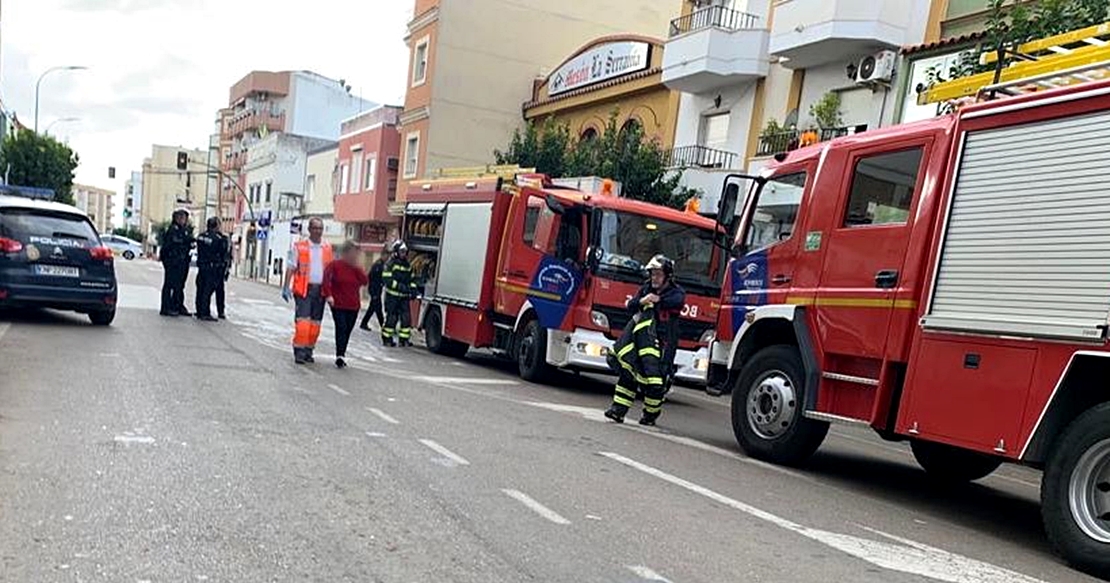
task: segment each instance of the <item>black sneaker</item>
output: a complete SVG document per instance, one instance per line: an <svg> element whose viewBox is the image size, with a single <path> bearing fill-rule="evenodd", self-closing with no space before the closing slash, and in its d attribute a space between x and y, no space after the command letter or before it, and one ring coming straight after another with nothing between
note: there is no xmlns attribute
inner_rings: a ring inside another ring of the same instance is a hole
<svg viewBox="0 0 1110 583"><path fill-rule="evenodd" d="M396 347L396 344L393 339L383 339L383 347L390 347L388 348Z"/></svg>
<svg viewBox="0 0 1110 583"><path fill-rule="evenodd" d="M217 322L218 320L217 318L213 317L210 315L199 315L198 314L197 319L201 321L212 322Z"/></svg>
<svg viewBox="0 0 1110 583"><path fill-rule="evenodd" d="M226 315L221 313L221 314L218 315L218 319L222 320L226 320L227 319Z"/></svg>
<svg viewBox="0 0 1110 583"><path fill-rule="evenodd" d="M346 362L343 357L337 357L335 361L335 364L337 368L342 369L346 368L348 366Z"/></svg>
<svg viewBox="0 0 1110 583"><path fill-rule="evenodd" d="M619 411L612 407L611 407L604 412L605 417L613 421L618 424L623 424L624 420L624 415Z"/></svg>
<svg viewBox="0 0 1110 583"><path fill-rule="evenodd" d="M412 345L410 341L406 339L404 339L399 342L400 347L411 347Z"/></svg>
<svg viewBox="0 0 1110 583"><path fill-rule="evenodd" d="M305 362L310 363L314 363L315 361L313 356L312 355L308 355L304 357Z"/></svg>
<svg viewBox="0 0 1110 583"><path fill-rule="evenodd" d="M644 413L640 419L639 424L643 426L653 427L656 426L656 421L660 415L657 413L653 414L649 413Z"/></svg>
<svg viewBox="0 0 1110 583"><path fill-rule="evenodd" d="M304 365L308 362L305 358L301 357L295 357L294 362L298 365Z"/></svg>

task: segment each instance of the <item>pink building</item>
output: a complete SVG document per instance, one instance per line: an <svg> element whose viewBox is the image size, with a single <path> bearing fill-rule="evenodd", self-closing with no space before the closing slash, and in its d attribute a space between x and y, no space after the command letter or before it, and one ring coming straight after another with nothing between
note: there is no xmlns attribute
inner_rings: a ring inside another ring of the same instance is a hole
<svg viewBox="0 0 1110 583"><path fill-rule="evenodd" d="M387 242L396 237L401 210L396 202L401 137L398 128L398 117L403 108L398 106L381 106L342 122L339 142L334 205L335 220L348 224L348 233L353 226L357 241L366 249L372 251L382 250Z"/></svg>

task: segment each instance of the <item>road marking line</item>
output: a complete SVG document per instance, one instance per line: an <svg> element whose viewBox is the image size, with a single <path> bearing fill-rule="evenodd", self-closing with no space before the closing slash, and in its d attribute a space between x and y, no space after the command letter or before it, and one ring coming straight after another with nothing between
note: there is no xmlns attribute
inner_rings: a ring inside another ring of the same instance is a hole
<svg viewBox="0 0 1110 583"><path fill-rule="evenodd" d="M367 437L376 438L378 438L387 437L386 433L366 431L365 433Z"/></svg>
<svg viewBox="0 0 1110 583"><path fill-rule="evenodd" d="M351 393L334 384L329 384L328 387L332 390L341 395L350 397Z"/></svg>
<svg viewBox="0 0 1110 583"><path fill-rule="evenodd" d="M262 300L247 298L243 298L239 301L249 304L256 305L275 305L275 303L271 301L267 300Z"/></svg>
<svg viewBox="0 0 1110 583"><path fill-rule="evenodd" d="M554 524L566 525L572 524L567 519L520 491L511 489L502 489L503 493L520 502L528 508Z"/></svg>
<svg viewBox="0 0 1110 583"><path fill-rule="evenodd" d="M518 381L506 379L499 379L468 377L421 376L417 376L415 380L426 382L438 383L455 384L492 385L518 385Z"/></svg>
<svg viewBox="0 0 1110 583"><path fill-rule="evenodd" d="M650 581L654 581L664 583L670 583L672 582L650 568L645 566L628 566L628 569L641 578Z"/></svg>
<svg viewBox="0 0 1110 583"><path fill-rule="evenodd" d="M2 340L4 336L7 332L11 326L10 323L4 323L0 324L0 340Z"/></svg>
<svg viewBox="0 0 1110 583"><path fill-rule="evenodd" d="M371 407L366 407L366 410L371 413L388 423L396 425L401 424L398 420L387 414L383 411L379 409Z"/></svg>
<svg viewBox="0 0 1110 583"><path fill-rule="evenodd" d="M602 456L700 495L755 518L772 524L885 569L922 576L950 583L1042 583L1046 582L1004 568L862 526L867 531L902 544L895 544L807 527L731 498L704 487L616 453L600 452Z"/></svg>
<svg viewBox="0 0 1110 583"><path fill-rule="evenodd" d="M115 442L127 444L152 444L156 441L153 437L147 436L140 436L118 435L113 438Z"/></svg>
<svg viewBox="0 0 1110 583"><path fill-rule="evenodd" d="M445 458L458 465L470 465L470 462L464 458L456 454L440 444L430 439L420 439L419 442L431 449Z"/></svg>

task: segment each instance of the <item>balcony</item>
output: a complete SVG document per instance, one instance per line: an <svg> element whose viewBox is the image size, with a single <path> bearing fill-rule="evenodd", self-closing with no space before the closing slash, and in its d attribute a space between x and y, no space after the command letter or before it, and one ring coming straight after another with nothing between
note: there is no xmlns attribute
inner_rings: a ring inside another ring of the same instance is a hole
<svg viewBox="0 0 1110 583"><path fill-rule="evenodd" d="M682 92L701 93L729 85L739 84L765 77L769 68L768 46L770 34L757 16L715 5L699 9L671 22L669 38L665 46L662 69L662 80L667 87Z"/></svg>
<svg viewBox="0 0 1110 583"><path fill-rule="evenodd" d="M268 111L258 110L254 110L244 114L240 114L231 121L228 125L228 137L237 137L242 135L247 132L254 132L265 126L270 132L280 132L284 131L285 125L285 113L275 114Z"/></svg>
<svg viewBox="0 0 1110 583"><path fill-rule="evenodd" d="M779 153L792 151L802 147L830 140L863 130L858 127L839 127L835 128L804 130L795 129L779 132L760 135L756 153L756 157L762 157L771 156Z"/></svg>
<svg viewBox="0 0 1110 583"><path fill-rule="evenodd" d="M736 153L707 147L699 145L691 145L673 149L668 154L669 168L681 168L728 169L733 168L738 157Z"/></svg>
<svg viewBox="0 0 1110 583"><path fill-rule="evenodd" d="M775 9L769 49L771 55L788 59L781 65L794 69L808 68L864 56L884 48L896 48L921 40L910 38L910 31L916 18L926 19L926 14L915 14L912 9L914 5L926 5L918 2L880 2L873 0L781 0Z"/></svg>

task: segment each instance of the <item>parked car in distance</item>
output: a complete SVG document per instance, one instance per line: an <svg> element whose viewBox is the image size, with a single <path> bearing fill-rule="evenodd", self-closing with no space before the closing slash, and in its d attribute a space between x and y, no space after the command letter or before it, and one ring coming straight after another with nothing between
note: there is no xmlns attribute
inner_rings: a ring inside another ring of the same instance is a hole
<svg viewBox="0 0 1110 583"><path fill-rule="evenodd" d="M109 234L101 235L101 242L110 248L117 254L128 260L132 260L143 255L143 247L141 243L128 238L117 235Z"/></svg>
<svg viewBox="0 0 1110 583"><path fill-rule="evenodd" d="M118 293L113 251L102 243L95 228L83 211L70 205L27 198L0 195L0 308L46 308L75 311L86 314L94 325L105 326L110 325L115 316Z"/></svg>

